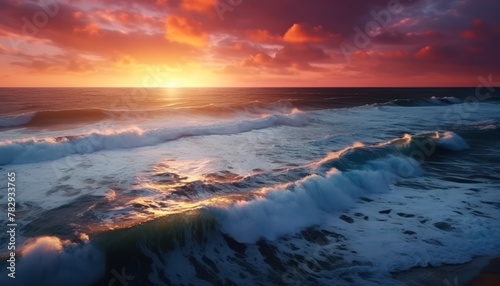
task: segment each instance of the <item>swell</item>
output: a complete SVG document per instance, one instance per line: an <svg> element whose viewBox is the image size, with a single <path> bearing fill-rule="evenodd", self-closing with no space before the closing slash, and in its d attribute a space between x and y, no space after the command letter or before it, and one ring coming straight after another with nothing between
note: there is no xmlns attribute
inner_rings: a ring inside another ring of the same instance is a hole
<svg viewBox="0 0 500 286"><path fill-rule="evenodd" d="M0 117L0 127L12 127L16 126L31 127L40 127L63 124L82 123L93 121L99 121L107 119L112 116L112 112L100 109L77 109L73 110L47 111L41 111L10 116Z"/></svg>
<svg viewBox="0 0 500 286"><path fill-rule="evenodd" d="M347 108L369 104L377 106L394 106L407 107L430 106L439 106L464 103L463 99L451 96L443 97L397 99L382 103L373 103L373 99L369 100L361 96L335 97L325 97L319 98L294 98L282 99L272 102L256 100L238 104L217 104L211 103L203 105L188 105L181 103L172 107L146 110L136 110L131 107L129 110L109 110L97 108L58 110L49 110L5 116L0 116L0 127L8 128L23 127L47 127L56 125L95 122L111 119L125 120L131 119L161 117L177 115L231 116L238 115L262 115L278 113L290 113L295 107L304 110L311 110L341 108ZM486 101L498 101L500 97L491 97Z"/></svg>
<svg viewBox="0 0 500 286"><path fill-rule="evenodd" d="M407 99L396 99L381 105L396 106L407 107L430 106L438 106L456 104L464 103L462 99L455 97L436 97L434 96L430 98Z"/></svg>
<svg viewBox="0 0 500 286"><path fill-rule="evenodd" d="M0 160L0 165L15 163L29 163L53 160L75 154L86 154L104 150L131 148L151 146L185 137L196 136L223 135L235 134L284 125L289 126L304 126L308 120L305 114L295 109L291 114L284 115L280 114L269 115L262 118L250 120L235 120L224 123L208 125L196 125L179 128L162 128L147 130L143 130L139 128L132 128L119 131L112 130L101 132L92 132L88 134L72 136L65 136L53 138L37 139L26 139L0 142L0 153L4 155Z"/></svg>
<svg viewBox="0 0 500 286"><path fill-rule="evenodd" d="M0 127L10 128L19 127L48 127L57 125L96 122L110 119L123 120L131 120L153 118L164 118L174 116L187 116L198 115L221 117L234 116L263 116L271 114L286 114L292 112L294 108L290 101L284 100L269 103L256 101L241 104L216 104L176 106L154 109L136 110L131 107L129 110L109 110L97 108L81 109L55 110L47 110L0 117Z"/></svg>

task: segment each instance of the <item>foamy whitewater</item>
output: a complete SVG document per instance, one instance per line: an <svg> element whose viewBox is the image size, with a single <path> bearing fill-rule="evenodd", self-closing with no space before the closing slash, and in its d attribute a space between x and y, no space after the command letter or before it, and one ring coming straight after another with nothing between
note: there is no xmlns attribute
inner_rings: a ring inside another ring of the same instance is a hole
<svg viewBox="0 0 500 286"><path fill-rule="evenodd" d="M8 233L0 232L0 285L405 285L390 274L418 267L464 263L478 256L500 255L500 103L498 94L478 97L473 89L116 89L0 89L0 177L4 182L9 172L16 172L16 216L17 230L16 280L7 277ZM0 200L7 206L7 185L3 182ZM1 207L0 216L7 218L6 207Z"/></svg>

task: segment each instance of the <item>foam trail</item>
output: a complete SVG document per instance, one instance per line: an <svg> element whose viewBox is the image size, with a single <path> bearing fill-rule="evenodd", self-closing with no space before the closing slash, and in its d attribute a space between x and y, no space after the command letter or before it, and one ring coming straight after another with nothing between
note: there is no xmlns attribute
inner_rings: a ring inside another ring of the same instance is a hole
<svg viewBox="0 0 500 286"><path fill-rule="evenodd" d="M345 172L340 172L333 169L324 176L314 175L305 178L291 185L287 188L269 191L263 198L245 202L238 202L227 208L216 208L212 209L220 219L223 231L230 235L239 242L248 243L254 243L261 238L273 240L283 235L295 233L306 227L321 223L325 212L347 209L353 206L358 197L369 194L389 190L391 182L402 176L399 170L412 166L413 172L411 176L417 175L421 172L417 162L411 158L390 156L390 157L368 163L362 169Z"/></svg>
<svg viewBox="0 0 500 286"><path fill-rule="evenodd" d="M253 120L244 120L212 125L191 126L180 128L164 128L149 130L145 131L139 128L134 128L118 131L95 132L85 135L54 138L47 138L42 140L30 139L0 142L0 165L13 164L29 163L53 160L74 154L86 154L104 150L141 147L154 145L184 137L195 136L218 135L226 135L235 134L284 125L289 126L304 126L307 122L307 116L303 113L296 110L288 115L276 114Z"/></svg>

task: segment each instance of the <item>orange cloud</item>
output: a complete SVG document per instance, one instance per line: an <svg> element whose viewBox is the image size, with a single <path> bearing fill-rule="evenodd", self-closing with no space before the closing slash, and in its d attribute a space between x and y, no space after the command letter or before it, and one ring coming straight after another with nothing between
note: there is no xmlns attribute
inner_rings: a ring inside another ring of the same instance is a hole
<svg viewBox="0 0 500 286"><path fill-rule="evenodd" d="M183 0L181 4L181 7L187 10L202 11L204 11L213 8L215 4L216 4L218 0Z"/></svg>
<svg viewBox="0 0 500 286"><path fill-rule="evenodd" d="M80 19L82 17L83 13L82 11L76 11L72 13L73 17L76 19Z"/></svg>
<svg viewBox="0 0 500 286"><path fill-rule="evenodd" d="M139 85L145 67L156 65L174 66L183 69L195 63L200 66L200 74L213 73L222 80L207 83L221 82L228 85L295 85L299 83L328 85L343 84L385 85L390 84L431 84L439 82L437 75L452 80L450 73L454 75L456 84L463 84L463 76L469 76L474 80L477 74L498 72L498 58L500 26L494 15L476 13L480 5L471 0L454 15L443 14L431 22L420 11L431 3L425 0L408 6L404 15L394 15L391 24L373 39L369 48L351 51L352 57L358 60L348 65L339 46L341 39L352 45L355 35L353 27L366 23L371 11L378 11L378 1L360 0L357 7L344 5L338 1L313 1L303 5L298 2L283 10L286 0L268 1L260 0L246 1L221 22L213 6L216 1L232 4L242 1L218 0L129 0L62 1L57 16L50 16L46 25L40 27L23 23L24 17L32 23L34 15L40 15L41 8L34 1L2 0L0 4L0 66L6 67L0 77L10 75L9 81L2 81L0 85L76 85L131 85L134 78ZM194 74L189 69L181 75L186 78ZM469 26L451 25L458 22ZM382 75L386 81L378 80ZM308 82L304 78L317 80Z"/></svg>
<svg viewBox="0 0 500 286"><path fill-rule="evenodd" d="M314 27L308 24L302 23L303 24L297 23L292 25L292 27L288 29L283 38L287 42L303 43L306 42L324 42L328 38L329 34L323 30L322 26L316 26Z"/></svg>
<svg viewBox="0 0 500 286"><path fill-rule="evenodd" d="M99 35L100 28L97 24L91 23L90 23L82 27L75 27L73 31L76 33L85 33L91 35Z"/></svg>
<svg viewBox="0 0 500 286"><path fill-rule="evenodd" d="M257 42L268 42L266 43L273 42L279 42L282 40L280 36L276 35L272 35L268 30L262 29L256 29L252 30L248 30L246 33L247 38L252 41Z"/></svg>
<svg viewBox="0 0 500 286"><path fill-rule="evenodd" d="M69 71L77 73L91 73L96 71L96 67L91 64L84 61L78 61L74 60L76 61L71 61L68 66L67 69Z"/></svg>
<svg viewBox="0 0 500 286"><path fill-rule="evenodd" d="M114 63L119 66L125 66L136 65L137 63L136 59L129 55L125 54L119 54L114 57L113 58Z"/></svg>
<svg viewBox="0 0 500 286"><path fill-rule="evenodd" d="M272 64L273 62L273 58L267 54L263 53L258 53L255 55L250 56L250 58L244 60L242 63L243 66L261 66L267 64Z"/></svg>
<svg viewBox="0 0 500 286"><path fill-rule="evenodd" d="M201 24L191 19L183 18L178 16L172 15L167 18L165 23L166 33L166 38L169 40L174 42L186 44L197 47L203 47L207 45L208 41L208 37L206 33L202 30Z"/></svg>

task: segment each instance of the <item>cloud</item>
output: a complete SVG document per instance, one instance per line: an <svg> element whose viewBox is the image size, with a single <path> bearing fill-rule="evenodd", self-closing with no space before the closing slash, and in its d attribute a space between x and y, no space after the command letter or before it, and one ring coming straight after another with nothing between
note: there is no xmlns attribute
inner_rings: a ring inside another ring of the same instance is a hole
<svg viewBox="0 0 500 286"><path fill-rule="evenodd" d="M313 64L318 63L323 63L331 60L330 56L325 53L325 51L318 47L307 44L288 44L278 51L274 57L264 52L258 52L249 56L245 59L238 62L227 65L222 71L231 73L232 72L242 73L243 72L250 72L253 74L262 74L297 75L299 71L316 72L323 72L328 70Z"/></svg>
<svg viewBox="0 0 500 286"><path fill-rule="evenodd" d="M432 42L438 42L447 38L445 35L436 31L429 30L421 32L406 32L406 33L396 29L392 29L384 31L375 37L374 38L374 42L381 44L390 45L413 45Z"/></svg>
<svg viewBox="0 0 500 286"><path fill-rule="evenodd" d="M304 63L305 62L324 62L330 60L330 56L320 47L308 44L288 44L276 54L276 59L282 62Z"/></svg>
<svg viewBox="0 0 500 286"><path fill-rule="evenodd" d="M205 11L209 9L214 9L214 5L220 0L183 0L181 3L182 8L187 9L185 10Z"/></svg>
<svg viewBox="0 0 500 286"><path fill-rule="evenodd" d="M186 44L197 47L203 47L207 45L208 41L208 37L206 33L202 30L202 25L194 20L173 15L172 15L167 18L165 22L166 34L166 38L171 41Z"/></svg>
<svg viewBox="0 0 500 286"><path fill-rule="evenodd" d="M292 25L285 34L283 38L285 42L297 43L316 42L324 42L330 35L324 31L321 25L316 26L312 26L308 24L304 23L297 23Z"/></svg>
<svg viewBox="0 0 500 286"><path fill-rule="evenodd" d="M82 33L85 33L92 36L95 36L100 34L100 28L98 24L92 23L90 23L82 27L76 27L72 30L77 34Z"/></svg>
<svg viewBox="0 0 500 286"><path fill-rule="evenodd" d="M278 35L273 34L269 31L265 29L250 29L252 30L247 30L245 34L246 39L247 39L254 42L263 43L281 43L283 38Z"/></svg>
<svg viewBox="0 0 500 286"><path fill-rule="evenodd" d="M496 34L500 34L498 30L497 31L493 31L493 29L486 24L483 20L479 19L476 19L472 21L471 26L470 28L465 30L461 32L461 36L465 39L470 40L484 40L495 35Z"/></svg>
<svg viewBox="0 0 500 286"><path fill-rule="evenodd" d="M360 85L377 83L375 78L382 75L398 83L402 75L415 79L412 85L427 84L421 77L431 71L433 80L450 80L448 74L452 71L457 78L471 77L475 79L478 73L500 73L498 50L500 50L500 21L495 12L500 8L500 2L495 0L470 1L456 0L399 0L403 8L400 13L391 13L386 25L377 30L366 46L356 47L354 41L359 27L362 31L374 19L374 14L382 15L387 8L389 0L358 0L356 5L345 5L343 0L313 0L306 2L301 0L243 1L225 13L222 22L214 8L215 0L103 0L87 1L77 0L58 2L58 11L54 16L48 15L45 25L34 25L33 16L44 9L37 1L0 0L0 59L2 64L14 69L19 77L28 74L46 74L55 79L68 74L84 74L90 83L94 73L94 81L107 73L108 77L115 77L133 70L137 73L155 65L164 65L186 70L193 64L229 84L239 85L260 80L268 85L277 78L279 84L296 83L299 77L321 85L336 85L338 80L357 80ZM342 41L355 47L351 52L352 63L347 63L339 45Z"/></svg>

